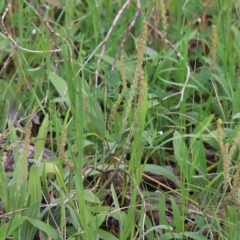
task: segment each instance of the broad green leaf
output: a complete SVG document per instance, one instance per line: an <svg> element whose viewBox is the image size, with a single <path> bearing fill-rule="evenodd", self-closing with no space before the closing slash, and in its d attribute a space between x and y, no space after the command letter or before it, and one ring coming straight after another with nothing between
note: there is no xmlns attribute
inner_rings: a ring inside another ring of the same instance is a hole
<svg viewBox="0 0 240 240"><path fill-rule="evenodd" d="M239 119L240 117L240 113L237 113L233 116L232 117L233 121L235 119Z"/></svg>
<svg viewBox="0 0 240 240"><path fill-rule="evenodd" d="M172 197L170 197L171 201L172 208L173 212L174 225L176 228L176 232L181 232L185 229L183 229L184 225L184 223L183 223L179 209L175 201Z"/></svg>
<svg viewBox="0 0 240 240"><path fill-rule="evenodd" d="M144 168L144 171L148 171L156 174L162 175L168 178L172 181L177 185L179 185L179 181L177 177L169 170L167 168L151 164L146 164Z"/></svg>
<svg viewBox="0 0 240 240"><path fill-rule="evenodd" d="M161 192L159 192L159 217L161 220L161 224L168 225L168 223L166 217L166 208L167 210L166 203L166 199L165 195Z"/></svg>
<svg viewBox="0 0 240 240"><path fill-rule="evenodd" d="M90 122L88 124L90 128L92 124L92 129L93 127L97 130L95 130L103 139L105 132L105 127L104 129L105 123L103 113L100 106L98 102L93 102L87 105L88 112L87 113L90 120Z"/></svg>
<svg viewBox="0 0 240 240"><path fill-rule="evenodd" d="M232 98L231 97L231 88L229 86L229 79L225 79L227 78L223 75L219 75L215 74L212 73L213 76L216 81L217 82L221 85L223 90L225 94L225 96Z"/></svg>
<svg viewBox="0 0 240 240"><path fill-rule="evenodd" d="M90 190L86 189L85 191L84 189L84 198L87 202L96 203L100 203L100 201L98 197Z"/></svg>
<svg viewBox="0 0 240 240"><path fill-rule="evenodd" d="M97 229L97 234L98 234L100 239L115 240L119 240L119 239L110 233L105 231L101 229Z"/></svg>
<svg viewBox="0 0 240 240"><path fill-rule="evenodd" d="M207 179L208 178L207 165L205 150L205 148L202 141L200 140L193 139L193 142L191 138L191 149L193 162L192 163L192 170L191 175L195 175L196 170L201 175L205 175Z"/></svg>
<svg viewBox="0 0 240 240"><path fill-rule="evenodd" d="M234 239L240 239L240 221L237 221L236 223L235 230Z"/></svg>
<svg viewBox="0 0 240 240"><path fill-rule="evenodd" d="M59 232L49 225L39 220L33 218L27 217L25 218L34 226L40 230L46 233L47 235L55 240L62 239L60 238L60 234Z"/></svg>
<svg viewBox="0 0 240 240"><path fill-rule="evenodd" d="M34 227L29 221L24 221L21 227L21 239L31 240L34 239L34 235L36 234L37 228L38 227ZM35 219L37 218L40 211L40 205L41 201L39 200L31 205L28 209L25 214L26 217L30 217Z"/></svg>
<svg viewBox="0 0 240 240"><path fill-rule="evenodd" d="M74 211L74 210L70 205L66 204L66 208L67 207L70 214L71 223L72 223L75 228L76 229L80 229L82 228L79 222L76 211Z"/></svg>
<svg viewBox="0 0 240 240"><path fill-rule="evenodd" d="M49 72L49 78L51 82L54 86L57 91L61 97L67 97L68 99L68 90L66 81L57 75L53 73Z"/></svg>
<svg viewBox="0 0 240 240"><path fill-rule="evenodd" d="M26 220L26 217L17 217L13 218L10 222L6 223L4 223L0 228L0 239L7 239L7 237L9 237L13 232L14 231Z"/></svg>
<svg viewBox="0 0 240 240"><path fill-rule="evenodd" d="M27 187L28 169L28 161L24 156L24 151L21 151L20 155L18 156L16 166L14 170L12 181L12 183L9 187L9 210L12 211L15 209L22 209L25 207L27 191Z"/></svg>
<svg viewBox="0 0 240 240"><path fill-rule="evenodd" d="M206 129L208 128L212 121L214 117L213 113L212 115L209 116L202 121L198 123L196 128L193 133L194 134L200 135L198 136L201 137L201 136Z"/></svg>
<svg viewBox="0 0 240 240"><path fill-rule="evenodd" d="M96 229L98 229L102 224L106 218L109 213L108 211L101 211L101 212L95 215L94 218L95 216L96 225Z"/></svg>
<svg viewBox="0 0 240 240"><path fill-rule="evenodd" d="M29 177L28 189L29 195L29 205L30 205L36 202L36 201L40 201L42 198L41 188L41 184L40 180L39 171L35 165L32 165L30 170Z"/></svg>
<svg viewBox="0 0 240 240"><path fill-rule="evenodd" d="M184 140L183 136L177 131L174 132L173 140L174 154L181 171L181 173L183 177L183 179L187 179L189 183L190 178L189 171L189 163L190 165L189 158L190 160L188 153L189 152Z"/></svg>

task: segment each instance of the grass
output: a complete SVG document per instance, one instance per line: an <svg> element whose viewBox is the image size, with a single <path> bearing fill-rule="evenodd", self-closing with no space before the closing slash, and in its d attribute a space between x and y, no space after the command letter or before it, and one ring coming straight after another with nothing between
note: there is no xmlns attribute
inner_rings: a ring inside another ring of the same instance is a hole
<svg viewBox="0 0 240 240"><path fill-rule="evenodd" d="M239 20L240 1L190 1L111 1L107 0L97 1L4 1L0 3L1 20L0 45L0 109L0 154L2 163L0 167L0 239L184 239L239 239L240 234L239 195L239 137L240 127L239 40Z"/></svg>

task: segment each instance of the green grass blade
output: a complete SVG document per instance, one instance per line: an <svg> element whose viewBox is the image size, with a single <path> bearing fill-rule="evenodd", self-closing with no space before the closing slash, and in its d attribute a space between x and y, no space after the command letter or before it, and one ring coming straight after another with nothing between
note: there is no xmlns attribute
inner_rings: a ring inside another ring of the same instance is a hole
<svg viewBox="0 0 240 240"><path fill-rule="evenodd" d="M37 138L35 145L34 159L38 161L43 151L45 145L47 134L49 130L49 118L48 114L47 114L44 119L41 125L38 133Z"/></svg>
<svg viewBox="0 0 240 240"><path fill-rule="evenodd" d="M170 200L171 198L171 204L173 212L174 224L177 233L183 232L184 228L184 221L182 221L182 219L180 211L174 199L171 196Z"/></svg>
<svg viewBox="0 0 240 240"><path fill-rule="evenodd" d="M1 188L0 193L0 198L2 202L3 207L4 207L7 212L9 211L8 206L9 203L7 202L9 201L8 194L8 188L7 184L8 185L6 176L3 165L4 164L0 163L0 190Z"/></svg>
<svg viewBox="0 0 240 240"><path fill-rule="evenodd" d="M40 179L39 172L38 168L34 165L32 165L30 170L29 177L29 181L28 188L29 196L28 203L29 201L29 206L37 201L41 201L42 197L41 183Z"/></svg>
<svg viewBox="0 0 240 240"><path fill-rule="evenodd" d="M0 115L0 132L3 132L5 129L6 124L8 115L9 107L9 103L8 101L4 96L0 95L0 110L1 108Z"/></svg>

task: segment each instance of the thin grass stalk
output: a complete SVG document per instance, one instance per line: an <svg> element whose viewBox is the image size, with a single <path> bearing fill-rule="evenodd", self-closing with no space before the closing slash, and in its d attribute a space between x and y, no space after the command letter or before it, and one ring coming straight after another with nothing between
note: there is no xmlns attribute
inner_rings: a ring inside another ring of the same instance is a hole
<svg viewBox="0 0 240 240"><path fill-rule="evenodd" d="M113 107L111 112L110 115L108 122L108 128L111 133L113 130L113 126L114 116L117 110L117 109L121 103L122 99L123 100L125 92L126 92L127 86L127 78L125 73L124 64L124 58L125 57L121 56L120 61L120 67L119 65L121 79L122 81L122 89L121 93L118 96L117 100Z"/></svg>

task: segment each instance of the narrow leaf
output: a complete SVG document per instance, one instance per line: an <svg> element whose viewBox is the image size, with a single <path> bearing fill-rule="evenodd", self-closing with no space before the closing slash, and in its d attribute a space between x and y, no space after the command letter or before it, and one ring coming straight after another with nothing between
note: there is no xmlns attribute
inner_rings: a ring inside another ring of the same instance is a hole
<svg viewBox="0 0 240 240"><path fill-rule="evenodd" d="M39 159L41 156L44 148L47 135L49 129L48 128L49 122L49 118L48 114L47 114L44 119L41 125L38 133L37 140L35 144L35 148L34 157L35 160L39 160Z"/></svg>

